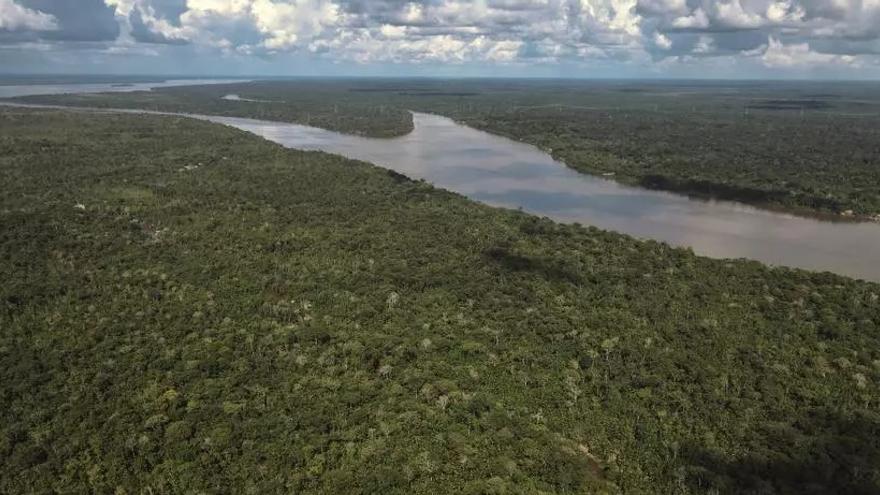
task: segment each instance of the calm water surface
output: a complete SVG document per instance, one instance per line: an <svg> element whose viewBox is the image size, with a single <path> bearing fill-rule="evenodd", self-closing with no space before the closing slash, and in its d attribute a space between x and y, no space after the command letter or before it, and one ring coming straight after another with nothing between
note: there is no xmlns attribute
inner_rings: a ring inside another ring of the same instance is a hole
<svg viewBox="0 0 880 495"><path fill-rule="evenodd" d="M391 139L374 139L342 134L301 125L226 117L195 115L190 117L220 123L251 132L291 148L324 151L374 163L492 205L515 208L563 222L577 222L644 238L664 241L677 246L691 247L696 253L717 258L749 258L770 264L833 272L867 280L880 281L880 223L834 223L762 210L732 202L695 200L679 195L624 186L611 181L578 173L534 147L462 126L445 117L414 113L415 130L407 136ZM64 85L51 87L29 86L19 94L73 93L88 86L87 92L97 91L97 85ZM114 86L113 91L132 91L172 85L197 84L201 81L169 81L122 87ZM0 96L10 96L8 87L0 87Z"/></svg>
<svg viewBox="0 0 880 495"><path fill-rule="evenodd" d="M248 81L239 79L176 79L159 82L133 83L119 83L55 84L27 85L0 85L0 98L7 98L38 95L75 94L85 94L109 92L124 92L147 91L160 88L180 86L218 84L226 84Z"/></svg>
<svg viewBox="0 0 880 495"><path fill-rule="evenodd" d="M564 222L578 222L639 237L660 240L678 246L692 247L696 253L717 258L749 258L771 264L834 272L858 278L880 281L880 224L821 221L763 210L731 202L694 200L681 195L624 186L608 180L577 173L535 147L462 126L445 117L414 113L415 131L406 136L392 139L373 139L341 134L305 126L225 117L200 117L251 132L288 147L324 151L374 163L492 205L516 208Z"/></svg>

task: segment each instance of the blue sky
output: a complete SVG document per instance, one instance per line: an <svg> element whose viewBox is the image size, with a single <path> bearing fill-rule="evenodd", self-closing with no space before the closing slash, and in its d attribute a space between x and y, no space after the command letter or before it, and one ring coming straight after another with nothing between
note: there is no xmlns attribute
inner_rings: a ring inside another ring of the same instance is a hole
<svg viewBox="0 0 880 495"><path fill-rule="evenodd" d="M264 0L0 0L0 73L88 73L226 75L505 76L627 78L783 78L872 79L880 78L880 0Z"/></svg>

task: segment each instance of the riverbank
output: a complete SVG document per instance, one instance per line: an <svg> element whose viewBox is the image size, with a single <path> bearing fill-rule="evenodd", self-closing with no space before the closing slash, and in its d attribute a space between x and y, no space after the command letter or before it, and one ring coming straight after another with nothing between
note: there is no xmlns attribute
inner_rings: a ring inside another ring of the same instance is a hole
<svg viewBox="0 0 880 495"><path fill-rule="evenodd" d="M659 115L649 112L604 109L584 110L560 106L559 110L535 109L507 113L487 111L483 114L457 113L449 114L462 124L537 146L572 168L581 172L611 179L624 184L672 192L698 198L732 201L802 216L854 221L880 221L880 167L872 143L880 123L874 116L840 119L817 116L796 120L789 116L753 115L739 118L720 112L707 112L691 118L686 112L668 111ZM800 147L801 139L808 139L812 145ZM851 141L847 148L840 143Z"/></svg>
<svg viewBox="0 0 880 495"><path fill-rule="evenodd" d="M850 209L842 209L839 203L808 195L800 195L790 191L778 190L770 191L753 187L747 187L715 182L710 179L697 179L657 174L645 175L627 172L618 167L619 159L600 150L598 145L593 144L594 149L575 157L567 152L564 146L562 150L549 147L544 140L548 137L524 137L520 132L511 132L489 125L484 121L476 121L466 118L458 118L458 123L513 140L533 145L567 166L582 173L614 181L624 185L679 194L690 198L708 201L730 201L752 206L765 210L793 215L805 218L834 222L880 222L880 213L870 213L866 209L858 213Z"/></svg>
<svg viewBox="0 0 880 495"><path fill-rule="evenodd" d="M77 94L25 96L8 100L23 103L116 109L141 109L160 112L198 114L249 118L306 125L354 135L377 138L390 138L406 135L413 130L412 117L406 108L379 102L375 99L348 91L338 82L278 82L264 81L247 83L186 86L128 93ZM227 95L236 95L239 99L228 99ZM285 88L294 92L280 91Z"/></svg>
<svg viewBox="0 0 880 495"><path fill-rule="evenodd" d="M7 406L0 413L0 491L204 491L430 493L504 490L665 492L746 491L758 486L783 491L869 492L878 490L878 415L880 286L826 274L765 267L757 262L709 260L669 246L590 228L569 226L479 204L362 162L321 153L290 150L233 129L183 118L0 109L0 168L7 183L0 210L0 327L0 395Z"/></svg>
<svg viewBox="0 0 880 495"><path fill-rule="evenodd" d="M392 140L365 138L294 124L228 117L186 114L180 115L134 109L106 109L106 112L187 117L226 125L253 133L289 148L322 151L381 165L407 177L417 179L491 205L502 206L568 223L579 222L645 239L651 239L691 249L698 254L721 259L748 258L772 265L831 272L869 281L880 281L880 252L866 251L863 246L880 244L880 232L874 225L827 215L818 219L746 207L733 203L693 200L683 196L636 187L624 187L615 182L576 173L535 147L460 125L442 116L413 113L414 131L404 137ZM104 109L55 106L41 108L68 109L79 112L104 113Z"/></svg>
<svg viewBox="0 0 880 495"><path fill-rule="evenodd" d="M748 258L772 265L831 272L869 281L880 281L880 252L866 251L863 246L880 245L880 232L875 226L850 218L815 214L809 217L752 208L729 202L696 201L685 196L633 187L575 172L535 147L457 124L446 117L413 112L414 131L403 137L391 140L359 137L301 125L231 117L185 114L172 114L136 109L106 109L106 112L187 117L226 125L253 133L289 148L322 151L381 165L407 177L417 179L491 205L520 209L525 212L567 223L579 222L645 239L651 239L691 249L698 254L721 259ZM102 114L105 110L84 107L41 107ZM0 102L0 105L23 105Z"/></svg>
<svg viewBox="0 0 880 495"><path fill-rule="evenodd" d="M232 116L298 123L351 134L373 137L402 137L413 130L408 110L445 115L472 127L538 146L573 169L631 185L658 189L697 197L728 200L805 216L824 216L840 220L864 221L880 219L880 157L876 148L880 92L869 85L856 84L715 82L698 85L684 82L650 83L577 81L431 80L363 80L260 81L243 84L186 87L126 95L28 97L26 101L37 103L148 109L161 111ZM265 102L222 100L228 94Z"/></svg>

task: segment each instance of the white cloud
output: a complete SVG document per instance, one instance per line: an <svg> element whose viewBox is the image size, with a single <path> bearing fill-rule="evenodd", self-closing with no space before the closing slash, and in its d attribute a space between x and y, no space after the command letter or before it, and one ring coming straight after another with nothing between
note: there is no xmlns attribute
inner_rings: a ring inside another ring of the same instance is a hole
<svg viewBox="0 0 880 495"><path fill-rule="evenodd" d="M262 45L271 50L282 50L296 47L301 40L311 40L320 35L325 28L334 26L339 20L339 6L325 0L301 0L290 2L275 2L271 0L254 0L250 8L250 12L256 27L265 37Z"/></svg>
<svg viewBox="0 0 880 495"><path fill-rule="evenodd" d="M709 19L706 13L703 9L698 7L691 15L679 17L673 20L672 27L679 29L705 29L709 27L710 23Z"/></svg>
<svg viewBox="0 0 880 495"><path fill-rule="evenodd" d="M766 17L768 21L778 24L791 23L795 23L802 20L805 15L805 10L799 5L794 5L791 0L783 0L785 1L774 2L769 5L766 11Z"/></svg>
<svg viewBox="0 0 880 495"><path fill-rule="evenodd" d="M19 30L50 31L58 29L57 19L53 16L42 12L24 7L18 4L13 0L0 0L0 30Z"/></svg>
<svg viewBox="0 0 880 495"><path fill-rule="evenodd" d="M718 3L714 6L716 11L715 18L720 24L725 27L745 29L751 29L759 27L763 25L765 20L762 16L745 9L739 0L729 0L723 3Z"/></svg>
<svg viewBox="0 0 880 495"><path fill-rule="evenodd" d="M544 52L555 54L604 54L603 45L617 51L640 50L642 45L641 18L636 11L636 0L446 0L404 3L379 1L366 3L356 10L346 10L347 3L329 0L189 0L176 25L161 18L149 5L151 0L104 0L114 7L119 18L126 20L136 11L146 26L167 39L182 40L240 53L308 50L317 53L332 53L333 57L358 61L461 61L482 60L505 62L515 60L526 41L555 45ZM685 0L663 0L675 3ZM124 30L132 28L121 23Z"/></svg>
<svg viewBox="0 0 880 495"><path fill-rule="evenodd" d="M693 53L702 55L709 54L715 51L715 45L714 40L710 37L706 35L702 35L695 44L692 50Z"/></svg>
<svg viewBox="0 0 880 495"><path fill-rule="evenodd" d="M162 43L185 43L230 55L248 55L269 58L289 51L325 61L420 63L611 63L652 66L660 59L684 60L693 65L727 57L746 59L753 65L768 68L827 66L835 64L873 63L874 58L849 55L860 50L876 51L880 44L880 0L356 0L180 0L176 7L166 0L103 0L115 13L120 29L119 38L106 49L111 53L165 54ZM12 0L0 0L0 29L27 31L18 41L47 41L34 30L58 28L59 20L45 13L23 7ZM769 39L768 45L754 46L763 39Z"/></svg>
<svg viewBox="0 0 880 495"><path fill-rule="evenodd" d="M396 26L388 24L384 24L380 27L380 31L383 36L389 39L400 39L406 37L406 26Z"/></svg>
<svg viewBox="0 0 880 495"><path fill-rule="evenodd" d="M659 48L663 50L669 50L672 46L672 41L665 35L659 32L655 32L653 40L655 45Z"/></svg>
<svg viewBox="0 0 880 495"><path fill-rule="evenodd" d="M828 65L853 65L856 61L855 57L848 55L839 55L823 53L812 51L808 43L801 43L785 45L777 39L770 37L766 48L761 58L762 63L768 68L786 68Z"/></svg>
<svg viewBox="0 0 880 495"><path fill-rule="evenodd" d="M641 17L636 12L637 0L581 0L581 20L585 25L594 27L598 24L613 33L631 36L639 36Z"/></svg>
<svg viewBox="0 0 880 495"><path fill-rule="evenodd" d="M248 12L252 4L252 0L187 0L186 4L189 11L204 12L212 12L218 15L228 17L241 15Z"/></svg>

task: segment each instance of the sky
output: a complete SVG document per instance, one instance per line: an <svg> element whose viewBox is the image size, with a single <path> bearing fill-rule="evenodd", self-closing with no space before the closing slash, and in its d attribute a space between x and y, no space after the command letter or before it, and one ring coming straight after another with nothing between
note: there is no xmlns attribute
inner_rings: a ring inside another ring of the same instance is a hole
<svg viewBox="0 0 880 495"><path fill-rule="evenodd" d="M234 76L380 76L617 78L880 79L880 0L284 0L0 0L0 73L115 74Z"/></svg>

